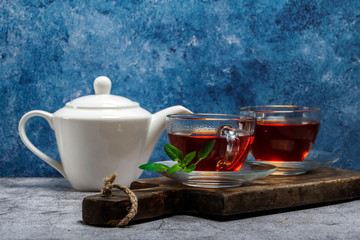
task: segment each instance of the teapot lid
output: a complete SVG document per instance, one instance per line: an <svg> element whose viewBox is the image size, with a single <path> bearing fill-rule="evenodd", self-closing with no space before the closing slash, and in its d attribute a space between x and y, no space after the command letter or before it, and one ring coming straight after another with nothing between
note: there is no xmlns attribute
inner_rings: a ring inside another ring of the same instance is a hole
<svg viewBox="0 0 360 240"><path fill-rule="evenodd" d="M87 108L106 109L138 107L140 105L136 102L134 102L127 98L114 95L110 95L111 85L111 80L105 76L101 76L94 79L94 84L95 95L90 95L81 97L74 100L65 104L67 107L78 108Z"/></svg>

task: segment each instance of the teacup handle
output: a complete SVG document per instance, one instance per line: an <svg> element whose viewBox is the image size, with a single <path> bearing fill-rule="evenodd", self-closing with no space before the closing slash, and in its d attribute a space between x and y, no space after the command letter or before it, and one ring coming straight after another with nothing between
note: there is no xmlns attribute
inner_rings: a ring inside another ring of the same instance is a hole
<svg viewBox="0 0 360 240"><path fill-rule="evenodd" d="M227 147L224 160L217 163L217 170L219 170L225 167L228 167L232 165L236 159L237 155L238 154L234 154L235 150L237 143L236 141L237 137L237 133L235 129L230 126L226 125L222 126L218 129L218 135L227 139Z"/></svg>
<svg viewBox="0 0 360 240"><path fill-rule="evenodd" d="M66 177L62 163L55 160L47 155L41 151L31 143L26 134L25 127L26 123L31 117L35 117L35 116L44 118L49 124L52 129L54 129L53 124L52 118L52 114L49 113L45 111L35 110L27 113L22 117L19 123L19 134L21 138L21 139L28 149L30 150L37 156L54 168L66 178L68 177Z"/></svg>

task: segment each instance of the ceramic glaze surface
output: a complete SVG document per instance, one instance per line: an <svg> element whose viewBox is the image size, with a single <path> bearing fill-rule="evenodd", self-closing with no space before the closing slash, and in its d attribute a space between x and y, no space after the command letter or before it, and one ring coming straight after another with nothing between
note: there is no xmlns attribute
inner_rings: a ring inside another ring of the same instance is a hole
<svg viewBox="0 0 360 240"><path fill-rule="evenodd" d="M57 172L29 151L21 142L17 129L21 116L30 110L39 109L53 113L75 98L93 93L92 81L98 76L107 75L112 81L112 94L123 96L139 103L141 107L152 113L173 105L182 105L195 112L223 113L236 114L239 107L251 105L286 104L316 106L322 108L322 121L314 149L337 152L341 158L334 166L347 169L360 170L360 147L360 79L360 0L329 1L325 0L284 1L254 0L199 1L193 0L165 1L80 1L6 0L0 2L0 89L1 93L0 130L0 176L61 176ZM26 124L29 139L45 153L59 160L58 152L53 131L45 120L34 118ZM161 161L167 158L162 149L168 138L163 134L152 155L151 161ZM142 177L159 176L154 173L146 172Z"/></svg>
<svg viewBox="0 0 360 240"><path fill-rule="evenodd" d="M147 163L154 148L165 127L165 122L167 114L192 113L182 106L175 106L167 108L152 115L144 109L140 108L139 104L125 98L110 94L111 88L111 80L104 76L94 79L94 87L95 95L89 95L75 99L53 114L39 110L34 110L24 114L19 123L19 133L22 141L34 154L53 167L70 182L75 189L86 191L98 191L103 185L104 176L117 174L117 182L129 187L132 181L136 180L142 172L137 166ZM59 152L61 157L61 161L57 161L40 150L28 139L26 132L26 123L33 117L43 117L55 132Z"/></svg>
<svg viewBox="0 0 360 240"><path fill-rule="evenodd" d="M55 131L60 154L67 179L71 182L74 188L81 190L92 190L101 189L103 176L107 176L117 172L119 182L124 185L129 186L131 182L140 176L137 166L147 162L147 156L142 155L139 149L143 149L145 144L145 139L143 133L148 131L149 123L148 119L143 120L117 121L108 121L104 123L95 121L84 122L75 120L60 120L58 119L55 124Z"/></svg>

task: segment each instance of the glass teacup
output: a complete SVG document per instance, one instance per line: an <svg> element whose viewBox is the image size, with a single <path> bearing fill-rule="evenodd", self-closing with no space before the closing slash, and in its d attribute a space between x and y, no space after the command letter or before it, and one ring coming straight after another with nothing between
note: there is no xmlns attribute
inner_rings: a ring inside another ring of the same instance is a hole
<svg viewBox="0 0 360 240"><path fill-rule="evenodd" d="M221 114L202 114L176 115L167 115L166 124L169 142L174 146L183 152L184 156L191 152L196 151L198 155L204 145L215 139L215 143L211 151L206 158L197 163L197 157L190 163L196 163L195 171L238 171L241 167L249 154L254 138L254 132L256 121L255 117Z"/></svg>
<svg viewBox="0 0 360 240"><path fill-rule="evenodd" d="M320 126L321 114L320 108L313 107L286 105L272 105L268 106L251 106L240 108L240 115L251 116L257 118L255 133L255 137L251 152L254 157L257 161L264 161L297 162L305 159L314 143Z"/></svg>

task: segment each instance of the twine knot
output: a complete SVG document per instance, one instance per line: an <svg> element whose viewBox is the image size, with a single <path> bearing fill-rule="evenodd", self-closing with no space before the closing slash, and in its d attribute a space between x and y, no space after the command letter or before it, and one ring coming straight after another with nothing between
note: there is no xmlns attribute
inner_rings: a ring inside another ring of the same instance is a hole
<svg viewBox="0 0 360 240"><path fill-rule="evenodd" d="M104 186L101 191L101 193L105 195L107 197L111 197L113 188L117 188L123 191L129 196L131 205L130 210L129 208L128 213L123 219L117 220L111 220L107 223L111 225L111 226L118 227L123 227L127 225L132 218L136 215L138 208L138 200L136 196L133 191L132 191L128 188L120 184L113 184L114 181L116 177L116 174L114 174L110 177L108 177L104 178Z"/></svg>

